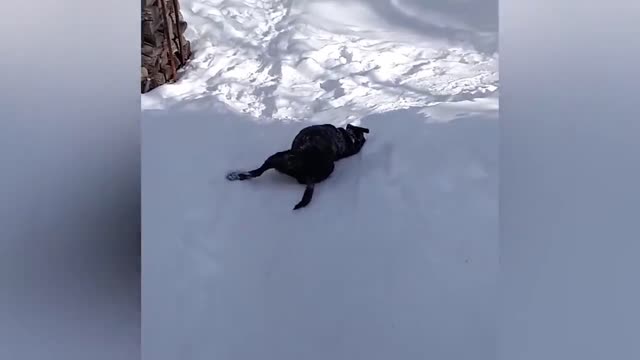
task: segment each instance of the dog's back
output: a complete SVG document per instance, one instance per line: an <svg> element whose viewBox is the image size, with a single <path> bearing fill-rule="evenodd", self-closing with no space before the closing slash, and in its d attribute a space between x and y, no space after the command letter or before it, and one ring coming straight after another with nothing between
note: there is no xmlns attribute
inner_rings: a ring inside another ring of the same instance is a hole
<svg viewBox="0 0 640 360"><path fill-rule="evenodd" d="M329 124L322 125L313 125L302 129L294 139L292 143L291 150L298 152L313 152L321 154L334 161L353 155L360 151L365 141L363 134L369 130L348 125L347 129L339 128Z"/></svg>
<svg viewBox="0 0 640 360"><path fill-rule="evenodd" d="M329 124L325 124L323 125L312 125L301 130L294 139L291 146L291 150L302 153L311 152L322 154L333 160L335 156L340 150L341 144L338 138L339 134L337 128Z"/></svg>

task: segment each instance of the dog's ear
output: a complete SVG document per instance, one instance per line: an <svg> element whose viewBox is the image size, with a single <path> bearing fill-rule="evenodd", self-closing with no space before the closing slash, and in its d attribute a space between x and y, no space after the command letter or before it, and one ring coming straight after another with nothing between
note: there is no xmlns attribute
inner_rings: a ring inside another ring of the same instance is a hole
<svg viewBox="0 0 640 360"><path fill-rule="evenodd" d="M347 129L351 129L359 131L365 133L369 133L369 129L349 124L347 125Z"/></svg>

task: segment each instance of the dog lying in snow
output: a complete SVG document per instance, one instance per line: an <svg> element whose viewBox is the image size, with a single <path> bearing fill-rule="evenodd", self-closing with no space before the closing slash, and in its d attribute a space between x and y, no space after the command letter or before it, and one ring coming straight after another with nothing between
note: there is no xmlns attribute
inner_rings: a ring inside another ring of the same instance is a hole
<svg viewBox="0 0 640 360"><path fill-rule="evenodd" d="M364 134L369 133L369 129L348 124L345 128L338 128L329 124L313 125L302 129L294 139L289 150L278 152L269 157L259 168L249 171L234 171L227 174L226 178L231 181L252 179L260 176L269 169L274 169L295 179L306 187L301 201L295 205L294 210L307 206L312 198L315 184L327 179L334 170L334 162L358 153L366 141Z"/></svg>

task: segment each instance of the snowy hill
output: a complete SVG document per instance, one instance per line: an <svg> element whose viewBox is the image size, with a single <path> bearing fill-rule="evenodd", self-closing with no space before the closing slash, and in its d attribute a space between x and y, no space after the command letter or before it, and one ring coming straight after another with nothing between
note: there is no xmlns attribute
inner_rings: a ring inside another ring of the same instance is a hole
<svg viewBox="0 0 640 360"><path fill-rule="evenodd" d="M180 81L143 95L143 302L143 353L150 359L284 360L495 359L493 297L498 258L497 150L498 146L496 34L491 22L471 17L460 4L447 7L413 1L243 1L181 0L195 54ZM332 177L318 186L310 207L294 212L290 209L302 196L302 185L272 171L257 180L230 183L223 178L227 170L254 167L275 151L286 149L299 129L314 122L361 123L372 130L362 153L339 162Z"/></svg>

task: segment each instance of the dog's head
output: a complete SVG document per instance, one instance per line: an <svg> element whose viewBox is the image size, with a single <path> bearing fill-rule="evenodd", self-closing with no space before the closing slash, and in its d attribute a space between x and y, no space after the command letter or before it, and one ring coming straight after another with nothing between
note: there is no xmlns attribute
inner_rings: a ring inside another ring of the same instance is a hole
<svg viewBox="0 0 640 360"><path fill-rule="evenodd" d="M369 129L349 124L346 127L346 131L349 133L351 138L353 139L354 143L358 150L363 146L366 141L366 139L364 135L365 133L369 134Z"/></svg>

